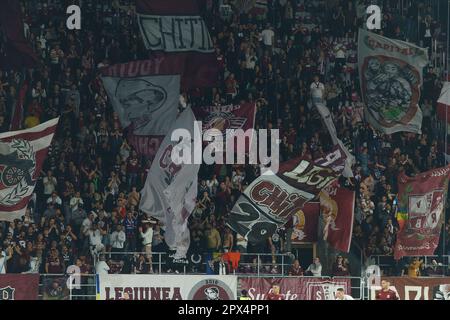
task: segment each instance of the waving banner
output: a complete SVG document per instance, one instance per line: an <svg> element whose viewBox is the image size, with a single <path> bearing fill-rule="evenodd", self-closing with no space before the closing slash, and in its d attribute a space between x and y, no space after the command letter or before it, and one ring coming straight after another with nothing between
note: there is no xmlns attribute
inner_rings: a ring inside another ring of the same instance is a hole
<svg viewBox="0 0 450 320"><path fill-rule="evenodd" d="M421 48L407 42L391 39L360 29L358 45L358 59L361 91L366 107L364 111L367 121L375 128L386 134L390 134L401 131L421 133L422 114L419 104L422 82L422 69L428 64L428 54L427 49Z"/></svg>
<svg viewBox="0 0 450 320"><path fill-rule="evenodd" d="M407 219L403 227L397 235L397 239L394 251L394 257L397 260L404 256L420 256L433 255L435 250L438 246L441 229L445 213L444 209L447 195L448 182L450 171L450 166L434 169L411 178L406 176L403 172L399 175L398 180L399 196L398 209Z"/></svg>
<svg viewBox="0 0 450 320"><path fill-rule="evenodd" d="M0 221L14 221L14 219L20 219L24 214L29 201L33 193L36 182L39 175L57 126L59 118L55 118L30 129L18 131L8 132L0 134Z"/></svg>
<svg viewBox="0 0 450 320"><path fill-rule="evenodd" d="M337 146L330 154L313 162L297 158L281 164L279 173L275 175L270 171L254 180L245 190L234 206L228 220L228 226L251 242L257 243L263 241L272 235L278 227L284 226L296 214L302 209L305 203L315 198L321 190L337 179L344 169L346 156Z"/></svg>
<svg viewBox="0 0 450 320"><path fill-rule="evenodd" d="M128 140L136 151L150 159L154 157L164 136L168 133L169 128L176 120L180 94L180 76L176 74L173 66L170 67L160 59L153 59L144 61L136 61L112 66L102 70L102 82L114 109L118 114L122 127L126 130Z"/></svg>
<svg viewBox="0 0 450 320"><path fill-rule="evenodd" d="M136 4L137 18L142 37L146 48L152 52L152 56L159 56L158 52L163 52L165 56L171 59L183 61L183 82L188 88L216 86L218 79L218 65L213 45L208 29L203 19L199 13L199 9L195 0L137 0Z"/></svg>
<svg viewBox="0 0 450 320"><path fill-rule="evenodd" d="M187 142L196 141L201 141L201 134L192 110L188 108L180 114L177 120L171 127L163 141L150 168L145 185L141 192L140 210L159 220L163 223L165 230L165 240L167 244L171 249L176 251L175 256L176 259L181 259L185 257L190 244L189 230L187 227L187 220L195 206L195 199L197 195L197 177L200 165L194 163L194 154L201 154L201 143L193 147L190 153L192 164L183 163L179 164L174 163L172 159L172 153L180 142L172 140L171 134L176 130L185 130L191 135Z"/></svg>
<svg viewBox="0 0 450 320"><path fill-rule="evenodd" d="M290 221L286 225L287 229L288 228L292 227L291 242L292 245L310 242L317 242L317 231L319 219L320 211L320 204L317 202L309 202L304 204L303 208L299 210L293 214Z"/></svg>
<svg viewBox="0 0 450 320"><path fill-rule="evenodd" d="M333 248L343 252L349 252L351 243L354 216L355 192L340 186L336 182L328 187L323 189L320 194L320 200L321 214L324 221L323 239L327 241Z"/></svg>

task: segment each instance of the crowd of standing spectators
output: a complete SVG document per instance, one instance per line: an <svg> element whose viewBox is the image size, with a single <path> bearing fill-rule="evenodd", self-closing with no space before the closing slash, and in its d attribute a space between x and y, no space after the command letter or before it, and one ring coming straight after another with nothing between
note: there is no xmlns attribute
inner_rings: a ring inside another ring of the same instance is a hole
<svg viewBox="0 0 450 320"><path fill-rule="evenodd" d="M132 1L83 1L82 30L70 31L65 26L67 0L22 1L26 36L39 58L40 66L30 70L0 70L0 132L8 131L13 108L24 81L28 83L24 108L23 128L29 128L60 115L60 122L32 200L23 219L10 223L0 222L0 250L7 259L1 272L19 273L24 272L63 273L69 265L77 264L85 274L94 272L94 256L121 257L124 252L143 252L133 264L108 265L126 272L153 273L151 252L165 252L164 232L160 225L138 210L140 196L151 162L138 155L127 142L117 115L113 110L99 78L99 69L105 66L146 58L146 51L141 40ZM267 14L259 17L237 13L232 1L212 1L212 7L203 12L215 47L220 70L220 86L212 89L200 89L182 93L191 106L237 103L244 100L257 103L256 128L280 129L280 162L301 155L310 159L321 157L332 147L331 138L311 104L314 99L325 100L331 112L340 138L357 159L353 178L342 182L357 193L353 240L363 251L366 257L377 254L392 255L398 225L395 216L395 203L398 173L403 171L409 175L444 165L442 140L435 119L436 100L441 87L440 76L434 67L424 69L424 84L421 99L423 117L422 134L400 133L385 135L374 130L364 119L357 72L357 31L364 23L366 1L269 0ZM189 223L191 232L191 254L235 251L274 254L291 251L285 230L280 230L264 244L252 245L225 226L226 217L242 190L259 175L257 165L225 166L218 168L201 166L197 204ZM394 14L394 1L383 1L382 35L409 41L431 48L432 40L441 36L442 30L439 21L432 19L431 10L415 0L403 17ZM346 265L339 256L333 268L333 274L347 274ZM294 262L292 274L303 274L302 266ZM307 270L311 275L318 272L314 265ZM421 11L420 25L413 23ZM232 13L220 9L229 4ZM447 226L445 239L450 239L450 232Z"/></svg>

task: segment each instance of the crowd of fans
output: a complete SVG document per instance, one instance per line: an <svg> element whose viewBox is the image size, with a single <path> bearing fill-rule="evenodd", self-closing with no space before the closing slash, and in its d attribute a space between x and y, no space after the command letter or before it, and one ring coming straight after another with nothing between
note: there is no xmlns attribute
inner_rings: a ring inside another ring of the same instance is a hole
<svg viewBox="0 0 450 320"><path fill-rule="evenodd" d="M24 80L28 83L24 108L23 128L29 128L60 115L60 122L32 200L23 219L10 223L0 222L0 245L6 262L1 272L18 273L22 272L63 273L69 265L77 265L83 273L94 273L94 257L100 257L98 272L158 272L155 266L161 257L154 252L165 252L164 232L159 224L138 210L140 196L151 162L139 156L126 141L119 121L101 84L98 71L101 67L146 58L131 1L114 1L108 4L95 1L83 1L81 30L71 31L66 28L66 1L27 1L23 2L26 36L41 61L39 67L31 70L0 70L0 132L8 131L14 104ZM280 129L280 162L301 155L312 160L323 155L332 147L331 139L311 103L311 98L325 100L332 114L340 137L357 159L353 178L341 182L357 192L353 240L367 258L371 255L392 255L398 225L395 217L396 177L403 170L409 175L444 165L442 140L435 119L435 105L441 84L435 68L425 68L421 105L424 117L421 134L401 133L382 135L364 121L357 69L357 31L364 23L366 1L333 1L269 0L267 15L256 17L222 9L231 1L213 1L212 8L204 11L221 69L219 87L183 93L187 102L193 106L255 101L257 106L256 127ZM251 253L289 253L291 249L286 230L279 230L267 243L252 245L225 226L226 217L243 188L259 175L258 165L201 167L197 204L190 220L191 240L190 254L236 251ZM416 1L401 17L392 9L397 1L383 1L382 34L431 47L431 39L441 36L440 23L431 17L431 10ZM285 271L293 275L320 275L322 268L317 258L304 272L298 261ZM338 256L331 272L335 275L349 275L348 261ZM124 252L144 252L128 264ZM450 240L449 220L443 239ZM276 268L279 261L269 255L269 260ZM255 257L243 262L255 265ZM150 241L152 254L146 249ZM419 11L421 23L417 26Z"/></svg>

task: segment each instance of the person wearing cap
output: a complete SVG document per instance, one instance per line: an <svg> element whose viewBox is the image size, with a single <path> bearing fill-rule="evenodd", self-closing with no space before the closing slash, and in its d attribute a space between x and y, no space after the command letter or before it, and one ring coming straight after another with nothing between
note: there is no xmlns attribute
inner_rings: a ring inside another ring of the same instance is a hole
<svg viewBox="0 0 450 320"><path fill-rule="evenodd" d="M144 220L142 221L143 227L139 227L139 234L142 239L143 248L149 263L150 269L149 267L149 272L153 274L152 263L152 248L153 230L152 221L148 220Z"/></svg>

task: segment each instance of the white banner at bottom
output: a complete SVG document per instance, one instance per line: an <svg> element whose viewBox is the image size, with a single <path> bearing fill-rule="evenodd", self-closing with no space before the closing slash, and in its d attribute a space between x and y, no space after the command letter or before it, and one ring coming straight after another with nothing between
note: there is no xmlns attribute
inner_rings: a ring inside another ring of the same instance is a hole
<svg viewBox="0 0 450 320"><path fill-rule="evenodd" d="M105 275L97 275L96 288L96 296L97 300L236 300L237 294L237 277L229 275L224 276L190 275L130 275L109 274Z"/></svg>

